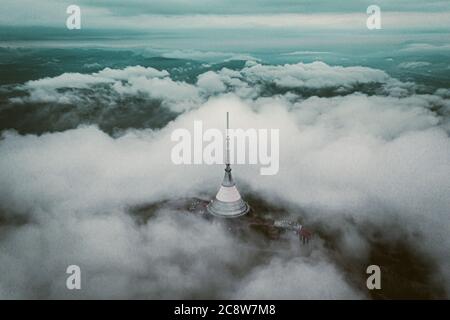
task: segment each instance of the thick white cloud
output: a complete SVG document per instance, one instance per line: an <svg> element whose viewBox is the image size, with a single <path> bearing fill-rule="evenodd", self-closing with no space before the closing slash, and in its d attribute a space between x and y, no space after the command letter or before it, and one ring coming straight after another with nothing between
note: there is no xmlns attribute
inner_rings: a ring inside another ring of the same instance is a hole
<svg viewBox="0 0 450 320"><path fill-rule="evenodd" d="M29 81L24 84L25 88L34 89L49 89L72 88L87 88L89 85L101 83L106 83L113 82L113 80L106 77L101 77L94 75L75 73L65 73L61 75L51 78L47 78L36 80Z"/></svg>
<svg viewBox="0 0 450 320"><path fill-rule="evenodd" d="M193 297L202 293L205 298L210 294L224 295L228 280L234 279L225 266L231 263L236 264L240 250L220 225L210 223L186 214L173 215L166 211L161 213L147 225L137 226L129 216L119 211L104 214L86 214L77 217L73 212L71 216L38 219L37 223L20 228L6 240L2 242L0 256L3 262L0 266L3 276L0 282L0 286L5 298L140 298L174 298ZM82 290L78 292L68 291L65 286L65 269L72 264L79 265L82 271ZM203 289L206 285L211 290Z"/></svg>
<svg viewBox="0 0 450 320"><path fill-rule="evenodd" d="M116 69L106 68L94 74L97 78L98 77L110 78L118 80L128 80L131 78L139 77L154 78L162 78L170 75L165 69L161 71L150 67L135 66L131 66L123 69Z"/></svg>
<svg viewBox="0 0 450 320"><path fill-rule="evenodd" d="M192 108L196 105L201 102L199 95L198 89L192 85L184 82L178 82L174 81L169 78L154 78L137 77L128 80L128 83L124 85L122 83L118 82L114 84L113 89L120 94L134 95L138 93L143 93L154 99L160 99L164 104L166 106L172 110L179 112Z"/></svg>
<svg viewBox="0 0 450 320"><path fill-rule="evenodd" d="M385 72L365 67L345 67L337 66L333 67L321 62L317 61L309 64L300 63L292 65L276 66L271 66L258 64L244 69L241 72L242 76L254 83L262 82L273 83L281 87L292 88L304 87L316 89L326 87L348 86L360 83L364 83L377 82L382 83L387 81L389 77Z"/></svg>
<svg viewBox="0 0 450 320"><path fill-rule="evenodd" d="M244 280L242 286L236 294L234 298L241 299L342 299L360 299L365 297L349 286L349 285L343 277L331 264L324 262L317 263L304 261L300 258L295 258L288 261L283 261L279 259L274 260L267 266L255 271Z"/></svg>
<svg viewBox="0 0 450 320"><path fill-rule="evenodd" d="M166 70L161 71L150 67L135 66L122 69L116 69L106 68L93 74L65 73L56 77L29 81L17 88L29 92L28 96L10 98L13 103L25 103L29 102L71 104L79 105L79 109L90 103L96 104L100 101L107 105L115 102L124 95L133 96L140 94L152 99L160 100L164 106L175 112L180 112L191 109L207 101L209 97L226 91L233 92L242 98L257 98L267 87L276 86L277 90L311 90L331 89L340 94L351 93L360 84L375 84L382 85L387 93L398 96L404 96L408 94L410 85L402 83L390 77L384 71L363 67L352 67L330 66L322 62L290 64L277 66L263 65L249 59L242 70L232 70L224 68L217 72L209 71L199 75L195 85L180 81L173 81ZM79 89L91 89L87 92Z"/></svg>
<svg viewBox="0 0 450 320"><path fill-rule="evenodd" d="M72 297L64 287L64 268L69 264L80 264L88 277L85 290L78 294L83 297L180 298L184 297L257 298L365 298L364 294L353 286L328 251L316 245L314 255L274 255L270 262L254 265L253 251L248 252L219 225L164 208L145 224L137 225L126 211L128 207L181 197L213 196L221 177L222 166L175 166L170 162L171 132L176 128L192 129L194 120L203 120L205 127L224 128L223 114L230 110L233 128L280 128L280 172L274 176L260 176L258 166L234 166L233 172L244 194L250 193L291 209L294 217L298 211L305 222L341 231L345 235L335 243L340 251L335 254L366 261L372 237L378 232L380 238L416 240L414 249L429 258L437 265L435 278L449 290L450 243L448 238L450 197L450 144L443 116L434 112L436 106L448 107L448 96L444 89L434 95L370 96L361 93L329 98L312 97L304 99L294 93L259 96L260 82L290 87L294 84L314 88L376 82L395 84L385 73L373 69L332 67L320 63L277 66L265 66L251 62L242 71L225 69L200 75L196 85L173 81L165 72L138 68L120 71L107 69L88 77L113 79L112 90L118 94L135 94L145 92L175 106L187 103L189 110L160 130L130 130L119 137L111 137L94 126L40 135L20 135L12 132L4 133L0 145L0 182L0 209L5 220L23 219L24 224L4 226L5 235L0 242L0 272L9 276L0 280L0 294L4 297L34 297L43 298ZM231 273L229 266L242 270L236 274ZM46 81L45 89L57 86ZM358 228L366 228L362 236Z"/></svg>
<svg viewBox="0 0 450 320"><path fill-rule="evenodd" d="M208 72L202 74L198 76L197 86L198 86L203 90L211 94L223 92L226 90L226 87L222 81L220 76L216 73L212 71L208 71Z"/></svg>
<svg viewBox="0 0 450 320"><path fill-rule="evenodd" d="M162 101L168 108L178 112L191 108L200 102L200 98L198 94L198 89L192 85L182 82L173 81L166 70L161 71L150 67L134 66L122 69L116 69L106 68L98 72L90 74L70 73L65 73L59 76L52 78L46 78L27 82L18 88L29 92L29 96L11 98L11 101L16 103L39 102L54 102L64 104L70 103L75 104L83 104L85 99L92 99L83 92L74 92L66 89L85 89L92 88L92 85L101 85L105 87L92 95L97 96L107 105L115 99L113 95L131 95L142 94L146 95L151 99L157 99ZM64 92L60 91L65 88Z"/></svg>
<svg viewBox="0 0 450 320"><path fill-rule="evenodd" d="M331 66L321 62L289 64L281 65L264 65L250 60L242 70L232 70L224 68L216 72L210 71L199 76L197 85L206 92L223 91L223 85L242 98L256 98L267 93L268 88L282 91L293 90L300 92L304 91L309 95L308 90L331 90L338 94L347 94L353 92L359 85L377 85L382 87L385 93L395 96L407 96L414 87L413 83L403 83L389 76L383 71L366 67L353 67Z"/></svg>

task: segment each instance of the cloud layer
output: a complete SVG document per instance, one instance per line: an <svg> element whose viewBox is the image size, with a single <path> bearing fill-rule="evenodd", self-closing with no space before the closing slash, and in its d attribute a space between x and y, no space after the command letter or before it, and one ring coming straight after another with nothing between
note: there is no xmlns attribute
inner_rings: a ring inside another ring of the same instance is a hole
<svg viewBox="0 0 450 320"><path fill-rule="evenodd" d="M363 67L351 67L331 66L321 62L289 64L275 66L262 64L253 60L245 62L239 61L229 61L234 68L223 67L216 70L215 65L194 65L190 62L175 68L171 68L171 74L165 70L158 70L150 67L132 66L121 69L106 68L90 74L72 73L30 81L6 90L7 97L6 104L0 111L8 121L1 124L3 129L12 128L25 133L40 133L50 130L60 130L76 128L78 124L97 124L104 130L108 132L130 128L161 127L174 118L176 114L196 108L213 97L229 93L235 94L241 98L255 100L262 97L279 96L292 102L312 96L329 97L339 95L348 95L356 92L402 97L407 96L415 91L415 85L411 83L404 83L390 77L384 71Z"/></svg>
<svg viewBox="0 0 450 320"><path fill-rule="evenodd" d="M0 179L2 183L0 206L2 237L0 244L0 273L8 276L0 278L0 297L5 298L304 298L368 298L364 275L347 273L346 266L355 271L372 262L375 243L400 243L411 246L421 262L429 258L433 276L421 284L428 290L450 290L450 250L448 209L450 205L450 142L446 123L449 101L444 89L433 95L416 95L414 83L403 83L378 70L360 67L335 67L320 63L272 66L250 61L243 68L212 70L202 73L191 83L175 80L165 71L140 67L129 67L122 70L107 69L91 74L69 74L28 82L19 88L29 94L14 100L15 105L35 103L62 105L82 101L115 101L120 96L140 96L154 100L179 115L159 129L128 129L117 135L109 135L95 125L84 125L80 120L73 129L36 135L5 131L0 142ZM170 205L171 201L185 197L210 197L216 192L222 171L221 166L177 166L170 163L171 133L175 128L192 129L194 120L203 120L206 127L222 128L225 111L231 112L233 128L280 128L280 173L272 177L260 176L256 166L235 166L233 170L243 194L283 207L291 217L317 228L317 236L309 250L298 250L296 239L290 239L284 247L276 245L262 260L260 251L249 248L219 223L184 214ZM79 264L83 271L85 287L78 293L65 290L65 268L70 264ZM135 220L129 207L158 204L144 223ZM330 248L326 238L332 236L334 248Z"/></svg>

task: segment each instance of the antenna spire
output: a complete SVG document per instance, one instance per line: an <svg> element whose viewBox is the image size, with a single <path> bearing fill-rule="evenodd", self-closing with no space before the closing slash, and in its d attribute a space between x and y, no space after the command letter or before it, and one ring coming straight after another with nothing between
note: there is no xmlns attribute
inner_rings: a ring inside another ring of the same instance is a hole
<svg viewBox="0 0 450 320"><path fill-rule="evenodd" d="M227 110L226 117L226 166L229 167L230 163L230 157L229 142L230 138L229 137L229 113Z"/></svg>

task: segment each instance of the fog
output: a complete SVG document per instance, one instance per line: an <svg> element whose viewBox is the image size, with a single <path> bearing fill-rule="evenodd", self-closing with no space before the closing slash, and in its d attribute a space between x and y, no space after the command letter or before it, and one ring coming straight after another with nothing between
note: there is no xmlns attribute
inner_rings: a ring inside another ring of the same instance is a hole
<svg viewBox="0 0 450 320"><path fill-rule="evenodd" d="M403 243L424 260L429 260L430 273L425 290L450 290L450 241L448 237L450 198L450 145L446 113L450 105L447 94L417 94L415 83L398 81L381 70L360 67L334 67L321 63L269 66L250 60L241 70L222 69L201 74L194 83L173 80L169 73L151 68L129 67L122 70L107 69L93 74L68 74L27 82L13 89L27 94L11 98L10 104L53 103L60 107L69 102L83 108L83 102L94 99L106 108L117 102L120 96L142 96L177 114L159 128L128 128L112 134L101 129L96 123L81 121L72 129L34 134L21 134L13 130L4 130L0 142L0 274L0 298L7 298L283 298L362 299L371 297L365 287L364 273L351 276L343 264L365 266L374 261L372 247L376 243ZM261 176L257 165L235 165L232 170L242 194L284 208L292 218L300 218L317 233L308 250L293 252L275 251L261 261L261 253L245 246L218 221L205 220L160 204L148 221L138 224L130 208L190 197L213 197L221 181L223 167L218 165L173 165L170 160L172 130L179 128L192 130L194 120L202 120L205 128L223 128L226 111L231 114L231 127L280 129L280 170L276 176ZM83 276L83 289L75 292L65 289L65 268L71 264L80 265ZM334 248L328 245L331 236ZM101 90L92 89L101 84Z"/></svg>

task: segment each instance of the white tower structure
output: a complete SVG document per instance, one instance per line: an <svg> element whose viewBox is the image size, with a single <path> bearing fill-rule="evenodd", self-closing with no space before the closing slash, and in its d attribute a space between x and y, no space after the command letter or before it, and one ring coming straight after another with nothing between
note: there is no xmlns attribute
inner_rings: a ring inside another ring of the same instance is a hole
<svg viewBox="0 0 450 320"><path fill-rule="evenodd" d="M214 216L229 218L242 216L249 212L250 208L248 204L243 200L232 178L230 165L229 134L229 114L227 111L226 147L226 159L225 164L226 164L224 177L222 183L216 196L207 206L207 211Z"/></svg>

